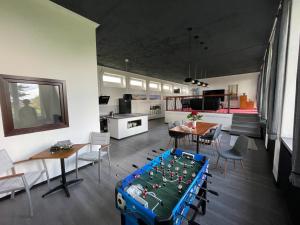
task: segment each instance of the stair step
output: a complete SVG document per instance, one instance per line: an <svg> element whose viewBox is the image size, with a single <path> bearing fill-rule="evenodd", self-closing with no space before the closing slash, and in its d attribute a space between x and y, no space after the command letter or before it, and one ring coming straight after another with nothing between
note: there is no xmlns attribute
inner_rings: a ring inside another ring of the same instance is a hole
<svg viewBox="0 0 300 225"><path fill-rule="evenodd" d="M234 128L239 128L237 129L242 128L246 128L244 129L251 128L249 129L253 128L260 129L260 124L258 123L232 123L231 127Z"/></svg>
<svg viewBox="0 0 300 225"><path fill-rule="evenodd" d="M243 114L236 113L232 115L234 116L232 117L258 117L258 114Z"/></svg>
<svg viewBox="0 0 300 225"><path fill-rule="evenodd" d="M233 114L233 120L246 121L259 121L259 117L258 114Z"/></svg>
<svg viewBox="0 0 300 225"><path fill-rule="evenodd" d="M260 121L261 120L257 117L233 117L232 121L235 122L254 122L259 123Z"/></svg>

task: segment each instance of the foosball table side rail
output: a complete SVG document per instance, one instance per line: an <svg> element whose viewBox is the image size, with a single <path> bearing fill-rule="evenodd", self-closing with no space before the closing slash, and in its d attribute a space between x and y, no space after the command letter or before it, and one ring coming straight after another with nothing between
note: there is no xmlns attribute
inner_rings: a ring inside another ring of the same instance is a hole
<svg viewBox="0 0 300 225"><path fill-rule="evenodd" d="M205 190L206 186L206 178L207 180L205 173L208 172L208 168L209 162L210 161L206 160L205 163L202 168L198 173L196 177L181 199L177 204L173 210L174 220L174 225L178 225L182 223L183 220L186 220L187 215L190 209L190 205L192 205L195 200L197 195L202 194L206 195L206 190ZM203 156L199 155L194 155L202 158ZM205 187L204 189L202 189L204 185Z"/></svg>

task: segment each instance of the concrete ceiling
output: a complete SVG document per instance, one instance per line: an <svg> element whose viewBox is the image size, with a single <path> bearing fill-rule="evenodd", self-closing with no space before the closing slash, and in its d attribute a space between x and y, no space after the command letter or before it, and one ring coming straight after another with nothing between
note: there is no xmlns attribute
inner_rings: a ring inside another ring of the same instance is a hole
<svg viewBox="0 0 300 225"><path fill-rule="evenodd" d="M201 71L206 70L209 77L258 71L261 64L278 6L280 0L146 0L131 0L127 1L117 0L52 0L58 4L102 25L97 29L97 46L98 64L118 69L125 70L125 58L129 58L128 71L163 79L183 83L184 78L188 75L189 62L191 61L191 72L193 76L197 65L197 77L201 77ZM188 27L192 27L192 33L191 52L188 46ZM193 37L199 35L198 39Z"/></svg>

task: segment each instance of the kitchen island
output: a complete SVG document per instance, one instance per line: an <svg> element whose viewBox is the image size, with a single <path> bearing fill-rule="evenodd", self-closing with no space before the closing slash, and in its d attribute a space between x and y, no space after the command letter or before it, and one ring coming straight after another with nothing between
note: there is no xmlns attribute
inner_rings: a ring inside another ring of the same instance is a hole
<svg viewBox="0 0 300 225"><path fill-rule="evenodd" d="M148 131L148 115L144 114L136 113L132 113L134 114L116 114L112 116L107 117L108 127L108 131L110 132L110 136L113 138L117 139L121 139L138 134L143 133Z"/></svg>

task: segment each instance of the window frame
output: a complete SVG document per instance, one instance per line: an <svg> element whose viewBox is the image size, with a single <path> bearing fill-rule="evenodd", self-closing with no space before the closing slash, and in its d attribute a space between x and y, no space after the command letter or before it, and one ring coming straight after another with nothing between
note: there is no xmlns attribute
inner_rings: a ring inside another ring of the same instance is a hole
<svg viewBox="0 0 300 225"><path fill-rule="evenodd" d="M108 72L104 72L102 75L102 81L103 85L107 86L108 87L127 88L126 87L126 77L122 75L112 73ZM116 77L121 79L121 82L119 83L114 82L104 81L104 76Z"/></svg>
<svg viewBox="0 0 300 225"><path fill-rule="evenodd" d="M43 131L64 128L69 127L68 106L67 102L67 98L66 81L62 80L50 79L31 77L26 77L0 74L0 99L2 115L3 127L5 137ZM15 128L14 125L12 109L10 97L9 87L9 83L23 83L43 85L47 85L58 86L59 90L59 97L62 116L62 122L53 124L46 124L34 127L22 128Z"/></svg>

